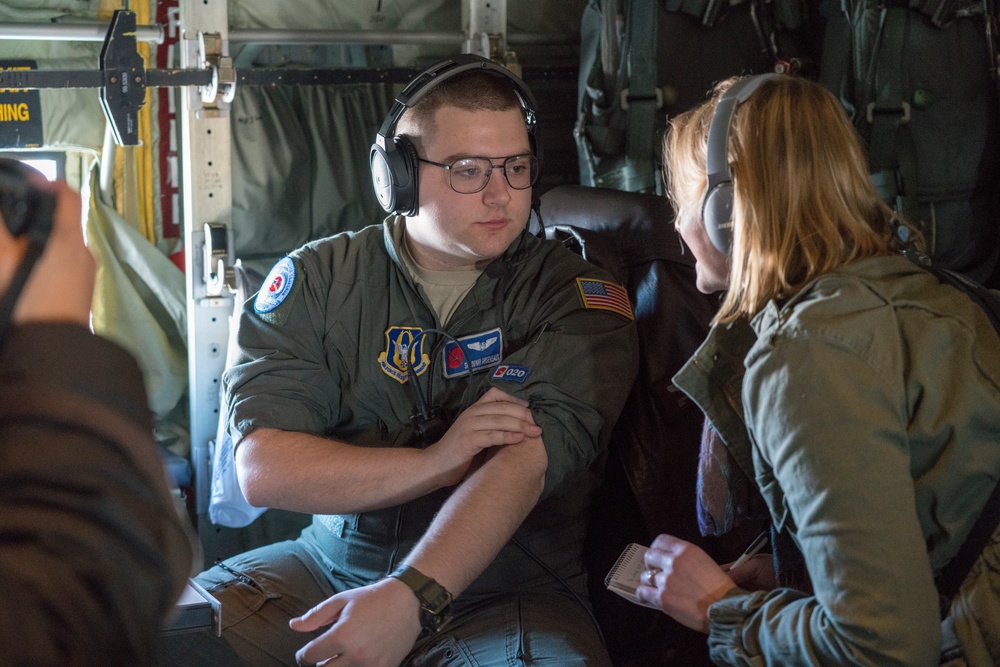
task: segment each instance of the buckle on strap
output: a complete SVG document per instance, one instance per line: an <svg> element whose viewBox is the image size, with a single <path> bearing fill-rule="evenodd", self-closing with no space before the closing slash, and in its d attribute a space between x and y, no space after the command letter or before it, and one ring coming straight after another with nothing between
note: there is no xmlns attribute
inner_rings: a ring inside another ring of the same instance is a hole
<svg viewBox="0 0 1000 667"><path fill-rule="evenodd" d="M911 108L910 103L905 101L898 104L878 104L874 102L869 103L866 108L866 119L868 123L874 123L874 115L887 115L896 114L900 115L899 124L905 124L909 122L911 117Z"/></svg>

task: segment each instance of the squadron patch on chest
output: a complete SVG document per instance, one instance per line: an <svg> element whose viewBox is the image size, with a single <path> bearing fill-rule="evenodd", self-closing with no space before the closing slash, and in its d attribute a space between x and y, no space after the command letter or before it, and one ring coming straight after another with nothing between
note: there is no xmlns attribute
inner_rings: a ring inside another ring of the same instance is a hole
<svg viewBox="0 0 1000 667"><path fill-rule="evenodd" d="M503 338L501 328L497 328L486 331L457 338L458 342L450 341L446 344L442 352L443 358L443 376L448 379L465 375L470 370L474 373L498 365L502 359L503 349Z"/></svg>
<svg viewBox="0 0 1000 667"><path fill-rule="evenodd" d="M385 334L387 343L386 350L380 353L378 357L378 363L383 372L399 382L404 384L407 380L407 367L409 363L413 362L413 371L417 376L424 372L429 364L429 356L423 353L425 337L420 335L421 329L417 327L394 326L386 330Z"/></svg>
<svg viewBox="0 0 1000 667"><path fill-rule="evenodd" d="M260 314L268 313L276 309L289 295L295 282L296 274L294 262L290 257L284 257L276 263L264 281L256 297L254 304L255 311Z"/></svg>

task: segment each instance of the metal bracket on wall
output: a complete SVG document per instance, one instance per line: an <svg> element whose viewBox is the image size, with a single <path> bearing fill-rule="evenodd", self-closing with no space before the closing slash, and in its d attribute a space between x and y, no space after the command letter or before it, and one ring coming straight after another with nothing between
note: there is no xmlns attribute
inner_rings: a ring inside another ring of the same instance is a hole
<svg viewBox="0 0 1000 667"><path fill-rule="evenodd" d="M466 52L478 54L505 66L517 76L521 76L521 67L515 52L507 49L507 0L470 0L462 4L462 15L463 27L466 38L464 46Z"/></svg>
<svg viewBox="0 0 1000 667"><path fill-rule="evenodd" d="M198 70L146 70L142 56L138 53L136 36L137 26L135 13L127 10L116 10L113 14L100 56L99 63L101 72L100 95L101 104L118 146L138 145L138 112L144 104L147 86L197 85L201 95L202 107L198 114L208 117L224 115L235 94L236 76L231 59L225 51L226 45L219 33L198 33Z"/></svg>
<svg viewBox="0 0 1000 667"><path fill-rule="evenodd" d="M206 291L209 297L221 296L236 293L234 264L235 260L233 237L233 230L228 225L213 223L204 223L204 249L203 268Z"/></svg>
<svg viewBox="0 0 1000 667"><path fill-rule="evenodd" d="M145 102L146 78L143 60L137 50L136 35L136 18L133 12L116 10L113 14L109 28L98 62L103 75L103 85L100 90L100 101L117 144L121 146L138 144L138 112Z"/></svg>
<svg viewBox="0 0 1000 667"><path fill-rule="evenodd" d="M211 80L207 85L199 86L203 108L199 111L201 117L224 116L235 96L236 88L236 72L233 66L233 62L227 51L226 42L219 33L198 32L198 51L197 58L199 69L207 69L211 71Z"/></svg>

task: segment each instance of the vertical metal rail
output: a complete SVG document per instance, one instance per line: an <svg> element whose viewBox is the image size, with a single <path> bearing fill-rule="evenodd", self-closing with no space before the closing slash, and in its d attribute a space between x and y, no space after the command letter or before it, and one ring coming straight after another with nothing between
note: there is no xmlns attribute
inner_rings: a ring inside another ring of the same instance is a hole
<svg viewBox="0 0 1000 667"><path fill-rule="evenodd" d="M183 214L187 302L187 317L191 452L196 510L199 516L207 514L210 486L210 441L214 440L219 419L221 375L224 369L229 332L229 318L233 308L233 297L228 289L211 289L207 276L215 271L205 259L206 225L210 225L232 244L231 132L228 105L219 94L214 100L205 100L204 89L186 85L181 92L182 101L178 116L181 144ZM180 2L180 40L182 68L200 68L205 60L206 33L217 35L222 54L227 55L228 21L226 0L201 0Z"/></svg>

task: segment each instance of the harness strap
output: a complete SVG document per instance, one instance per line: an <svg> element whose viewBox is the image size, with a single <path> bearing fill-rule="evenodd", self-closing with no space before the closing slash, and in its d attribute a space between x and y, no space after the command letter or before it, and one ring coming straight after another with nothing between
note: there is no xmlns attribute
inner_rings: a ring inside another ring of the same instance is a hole
<svg viewBox="0 0 1000 667"><path fill-rule="evenodd" d="M638 190L650 190L655 188L655 170L653 160L653 132L655 116L658 107L657 88L656 40L658 3L645 0L630 0L628 14L628 42L627 46L628 88L622 92L622 100L626 115L626 155L638 181Z"/></svg>

